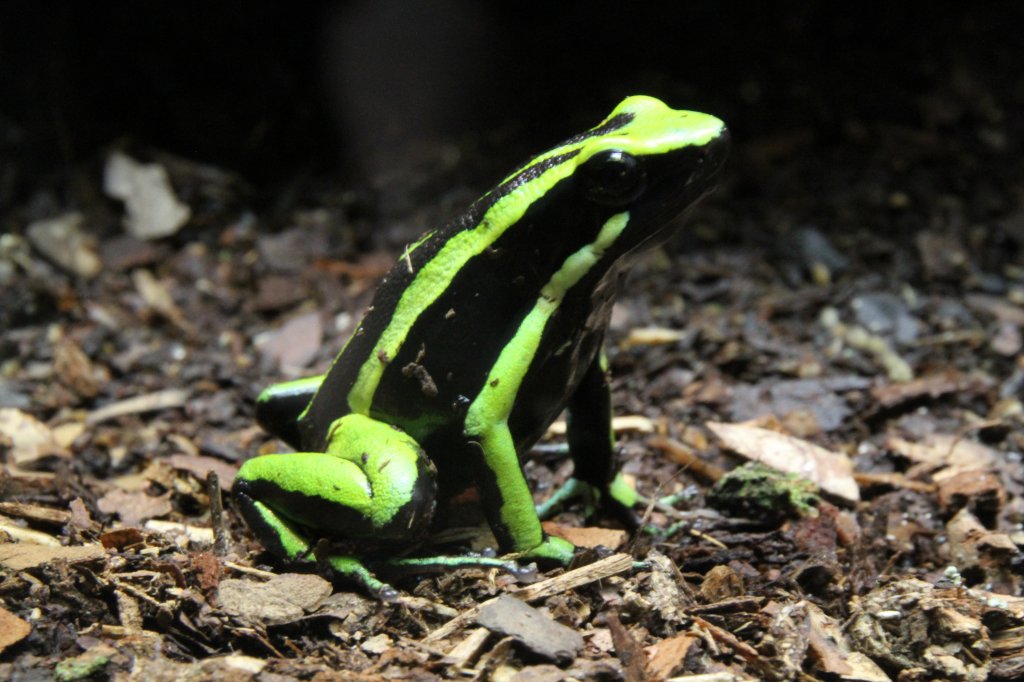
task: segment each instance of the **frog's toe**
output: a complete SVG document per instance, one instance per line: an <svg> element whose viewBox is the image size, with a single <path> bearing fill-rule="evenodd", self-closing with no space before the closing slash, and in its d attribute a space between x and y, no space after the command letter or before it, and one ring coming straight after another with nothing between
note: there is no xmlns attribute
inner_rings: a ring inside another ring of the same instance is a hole
<svg viewBox="0 0 1024 682"><path fill-rule="evenodd" d="M543 564L567 566L572 560L577 548L569 541L553 536L546 536L542 543L522 554L521 558L527 560L533 560Z"/></svg>
<svg viewBox="0 0 1024 682"><path fill-rule="evenodd" d="M339 576L360 585L368 592L382 601L387 602L395 601L399 595L398 590L377 578L365 565L361 560L356 557L345 555L336 555L329 557L328 562L335 573Z"/></svg>
<svg viewBox="0 0 1024 682"><path fill-rule="evenodd" d="M602 496L599 490L594 486L580 479L573 477L568 480L545 501L536 507L539 518L548 519L552 517L570 502L578 500L582 502L586 517L592 516L599 505Z"/></svg>

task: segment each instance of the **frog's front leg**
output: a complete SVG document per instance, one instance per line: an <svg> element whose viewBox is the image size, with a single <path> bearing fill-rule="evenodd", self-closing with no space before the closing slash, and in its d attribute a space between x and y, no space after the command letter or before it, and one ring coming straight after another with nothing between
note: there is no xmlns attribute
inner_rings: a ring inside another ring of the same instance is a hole
<svg viewBox="0 0 1024 682"><path fill-rule="evenodd" d="M575 546L568 541L544 534L534 505L532 495L521 468L514 441L506 422L499 419L480 429L466 430L471 442L480 448L482 456L476 459L480 468L477 479L489 523L503 551L517 552L523 559L568 565L575 551Z"/></svg>
<svg viewBox="0 0 1024 682"><path fill-rule="evenodd" d="M540 518L549 518L567 502L574 499L583 499L588 516L599 506L610 512L632 528L638 527L639 521L631 509L637 503L637 493L614 468L615 435L612 426L612 412L607 360L603 350L592 362L568 404L567 440L574 465L574 476L537 509Z"/></svg>
<svg viewBox="0 0 1024 682"><path fill-rule="evenodd" d="M291 560L311 560L312 537L319 535L348 540L409 540L428 528L435 507L436 485L433 465L416 442L401 430L361 415L349 414L333 422L325 451L265 455L248 460L239 471L233 490L243 517L269 550ZM327 560L337 572L353 579L384 598L391 595L390 588L375 578L356 557L334 555Z"/></svg>

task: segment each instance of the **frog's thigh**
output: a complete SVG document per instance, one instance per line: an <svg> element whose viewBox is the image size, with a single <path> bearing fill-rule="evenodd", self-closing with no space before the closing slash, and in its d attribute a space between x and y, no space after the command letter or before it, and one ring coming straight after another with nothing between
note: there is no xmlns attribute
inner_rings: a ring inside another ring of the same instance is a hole
<svg viewBox="0 0 1024 682"><path fill-rule="evenodd" d="M610 390L607 373L607 362L603 349L594 359L568 403L568 422L567 437L574 464L574 477L600 489L608 485L614 476L614 433L612 429L612 412Z"/></svg>
<svg viewBox="0 0 1024 682"><path fill-rule="evenodd" d="M245 462L233 487L243 509L255 503L271 509L284 520L339 538L373 537L382 539L403 538L430 518L434 502L434 479L427 473L422 478L408 477L410 466L416 471L417 462L401 464L400 458L389 459L399 480L388 479L385 471L373 471L371 476L364 470L362 461L345 459L334 454L301 452L260 456ZM254 506L245 517L266 518L265 512Z"/></svg>
<svg viewBox="0 0 1024 682"><path fill-rule="evenodd" d="M283 440L293 447L299 448L301 440L298 428L298 419L312 399L322 383L324 376L316 376L273 385L263 390L257 398L255 410L258 423L270 433Z"/></svg>

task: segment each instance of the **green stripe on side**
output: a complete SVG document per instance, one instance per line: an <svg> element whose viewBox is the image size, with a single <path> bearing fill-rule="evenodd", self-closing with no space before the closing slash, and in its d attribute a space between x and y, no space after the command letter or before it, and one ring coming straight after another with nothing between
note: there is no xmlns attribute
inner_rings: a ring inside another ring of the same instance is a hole
<svg viewBox="0 0 1024 682"><path fill-rule="evenodd" d="M623 212L610 217L602 227L595 241L585 246L570 256L542 289L541 295L530 312L524 319L515 335L503 349L491 370L483 389L469 408L465 424L465 432L470 435L480 435L491 425L504 423L511 411L521 383L539 346L546 323L558 308L569 289L584 277L623 232L629 221L629 212Z"/></svg>
<svg viewBox="0 0 1024 682"><path fill-rule="evenodd" d="M391 321L381 334L367 360L360 369L357 379L347 397L349 407L354 413L369 414L372 399L387 365L384 359L396 357L410 330L424 310L446 291L454 279L470 259L481 254L508 229L516 224L531 205L543 196L558 182L574 172L575 165L564 163L552 167L538 178L523 185L496 202L486 213L478 226L455 234L420 271L404 291L392 315Z"/></svg>
<svg viewBox="0 0 1024 682"><path fill-rule="evenodd" d="M529 520L537 518L532 499L524 483L513 441L507 423L522 382L539 347L546 324L559 307L567 292L595 266L628 225L630 213L624 212L613 216L605 222L595 240L570 256L542 289L542 294L513 337L502 350L483 388L468 410L464 430L467 437L480 442L487 466L493 473L504 500L501 512L503 524L513 531L528 527ZM538 544L541 540L539 524L536 529Z"/></svg>

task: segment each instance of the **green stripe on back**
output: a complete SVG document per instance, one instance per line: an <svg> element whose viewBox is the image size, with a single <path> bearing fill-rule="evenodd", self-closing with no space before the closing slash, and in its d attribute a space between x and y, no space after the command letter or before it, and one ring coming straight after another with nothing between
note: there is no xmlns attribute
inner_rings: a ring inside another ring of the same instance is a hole
<svg viewBox="0 0 1024 682"><path fill-rule="evenodd" d="M540 344L544 329L549 319L557 310L568 291L592 269L629 224L629 212L623 212L613 216L606 221L594 242L588 244L570 256L542 289L541 296L522 322L513 338L505 345L490 372L483 388L468 410L464 431L467 436L476 436L495 425L504 425L511 412L522 382Z"/></svg>

